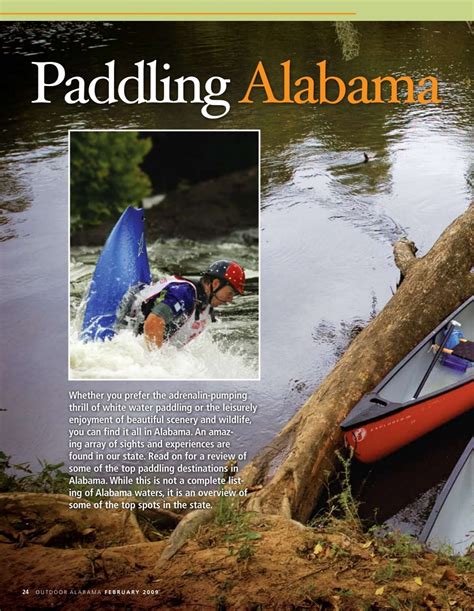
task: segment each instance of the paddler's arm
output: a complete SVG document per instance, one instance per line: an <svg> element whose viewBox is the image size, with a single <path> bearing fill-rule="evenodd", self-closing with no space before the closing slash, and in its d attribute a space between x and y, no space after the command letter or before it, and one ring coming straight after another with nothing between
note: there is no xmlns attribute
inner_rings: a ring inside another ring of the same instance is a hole
<svg viewBox="0 0 474 611"><path fill-rule="evenodd" d="M166 327L173 319L173 312L170 306L163 301L166 297L167 293L165 292L161 295L161 299L155 303L150 313L145 320L144 327L145 342L149 350L161 348L165 338Z"/></svg>
<svg viewBox="0 0 474 611"><path fill-rule="evenodd" d="M144 332L146 344L149 350L159 348L163 345L165 328L166 324L162 317L151 312L147 317L144 324Z"/></svg>

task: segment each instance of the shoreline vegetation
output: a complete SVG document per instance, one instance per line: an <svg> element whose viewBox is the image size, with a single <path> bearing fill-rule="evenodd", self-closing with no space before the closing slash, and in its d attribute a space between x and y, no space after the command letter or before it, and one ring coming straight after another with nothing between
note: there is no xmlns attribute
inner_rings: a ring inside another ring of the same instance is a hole
<svg viewBox="0 0 474 611"><path fill-rule="evenodd" d="M39 474L8 475L9 458L2 454L2 477L0 546L5 567L0 577L3 607L76 609L112 608L155 609L159 608L208 609L448 609L463 611L469 609L474 593L474 559L472 555L454 556L448 548L435 552L421 545L413 537L376 528L365 529L358 516L357 506L348 483L350 463L342 458L341 491L330 499L324 512L305 525L289 518L246 511L246 501L224 496L211 498L212 510L185 513L94 509L74 511L67 509L72 497L54 492L66 488L68 476L61 471L61 466L42 462L42 470Z"/></svg>
<svg viewBox="0 0 474 611"><path fill-rule="evenodd" d="M257 131L224 131L152 132L100 130L96 131L72 131L70 136L71 162L70 217L71 245L102 246L120 215L129 205L142 206L146 211L146 232L148 241L165 238L216 239L238 230L254 228L256 242L259 217L259 140Z"/></svg>
<svg viewBox="0 0 474 611"><path fill-rule="evenodd" d="M257 219L258 202L254 200L258 191L258 169L255 167L234 172L219 177L176 189L167 194L158 205L146 210L146 235L149 243L159 239L176 237L197 240L217 239L239 230L244 232L243 239L255 244L258 240ZM120 215L118 213L98 224L76 230L71 233L71 246L102 246Z"/></svg>

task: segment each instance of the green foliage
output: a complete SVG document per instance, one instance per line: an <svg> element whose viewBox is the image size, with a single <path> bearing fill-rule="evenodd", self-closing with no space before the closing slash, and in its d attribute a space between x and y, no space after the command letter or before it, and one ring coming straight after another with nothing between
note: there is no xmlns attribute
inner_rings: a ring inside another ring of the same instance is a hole
<svg viewBox="0 0 474 611"><path fill-rule="evenodd" d="M407 534L401 533L397 531L386 531L378 527L373 527L368 531L375 536L376 548L379 553L389 557L401 559L418 557L422 553L423 549L422 545L413 537Z"/></svg>
<svg viewBox="0 0 474 611"><path fill-rule="evenodd" d="M217 525L223 527L234 524L240 521L240 517L241 512L235 498L223 495L218 497L218 501L215 506L215 511L214 520Z"/></svg>
<svg viewBox="0 0 474 611"><path fill-rule="evenodd" d="M68 483L69 475L61 470L65 463L52 464L44 460L39 460L41 470L37 473L33 473L29 464L25 463L15 464L10 463L11 457L0 451L0 492L35 492L58 493L67 493L69 488ZM14 472L19 472L26 473L26 475L18 475Z"/></svg>
<svg viewBox="0 0 474 611"><path fill-rule="evenodd" d="M350 471L351 467L352 453L348 459L344 458L338 450L336 454L342 466L341 482L342 486L341 492L335 497L334 501L338 506L344 519L353 524L358 528L360 528L361 524L358 511L359 507L359 503L353 496L350 478Z"/></svg>
<svg viewBox="0 0 474 611"><path fill-rule="evenodd" d="M353 454L351 453L347 459L337 450L336 454L342 468L337 474L337 480L339 492L335 494L330 494L325 508L323 512L316 515L310 520L309 526L316 529L333 529L338 533L341 528L361 533L363 529L361 520L359 516L359 503L353 496L350 478L351 463ZM331 472L325 472L328 478Z"/></svg>
<svg viewBox="0 0 474 611"><path fill-rule="evenodd" d="M453 561L457 571L461 573L474 573L474 557L468 553L464 556L457 555L452 557L452 561Z"/></svg>
<svg viewBox="0 0 474 611"><path fill-rule="evenodd" d="M243 510L238 500L234 498L225 496L220 496L216 505L215 510L214 521L216 525L224 530L223 538L227 543L230 554L236 556L238 561L243 561L248 560L256 553L255 542L261 538L261 534L251 529L250 521L252 514Z"/></svg>
<svg viewBox="0 0 474 611"><path fill-rule="evenodd" d="M402 609L400 601L398 597L394 595L388 595L388 600L393 609L397 610L398 611L401 609Z"/></svg>
<svg viewBox="0 0 474 611"><path fill-rule="evenodd" d="M472 545L467 550L465 555L460 555L456 554L452 546L448 545L445 545L435 550L437 554L439 564L453 564L458 572L463 573L474 573L474 548Z"/></svg>
<svg viewBox="0 0 474 611"><path fill-rule="evenodd" d="M386 563L381 564L374 573L373 578L374 582L378 584L391 582L395 579L403 577L411 574L413 567L409 567L399 563L396 564L392 559Z"/></svg>
<svg viewBox="0 0 474 611"><path fill-rule="evenodd" d="M147 175L142 172L139 166L152 146L150 139L138 139L138 134L133 132L73 132L71 136L70 161L71 207L71 229L76 230L84 227L98 224L111 215L122 211L129 205L136 203L151 192L151 184Z"/></svg>

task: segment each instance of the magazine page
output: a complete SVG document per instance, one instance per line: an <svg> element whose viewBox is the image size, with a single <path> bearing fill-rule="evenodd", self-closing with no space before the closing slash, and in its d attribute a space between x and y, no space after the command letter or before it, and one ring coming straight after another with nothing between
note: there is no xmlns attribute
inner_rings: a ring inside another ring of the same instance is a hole
<svg viewBox="0 0 474 611"><path fill-rule="evenodd" d="M266 3L138 3L133 4L25 2L4 2L0 29L3 63L1 182L2 313L0 487L1 609L406 609L411 608L469 609L472 603L473 571L474 242L472 107L472 26L469 4L281 3L270 9Z"/></svg>

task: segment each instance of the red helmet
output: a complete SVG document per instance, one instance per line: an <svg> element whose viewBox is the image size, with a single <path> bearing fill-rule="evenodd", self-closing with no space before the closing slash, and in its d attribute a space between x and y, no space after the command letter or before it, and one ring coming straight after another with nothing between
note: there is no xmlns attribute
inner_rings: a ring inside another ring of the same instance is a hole
<svg viewBox="0 0 474 611"><path fill-rule="evenodd" d="M240 294L243 294L245 282L245 273L243 268L239 264L234 261L224 260L213 262L210 266L203 274L207 276L220 279L226 282L232 286L232 288Z"/></svg>

